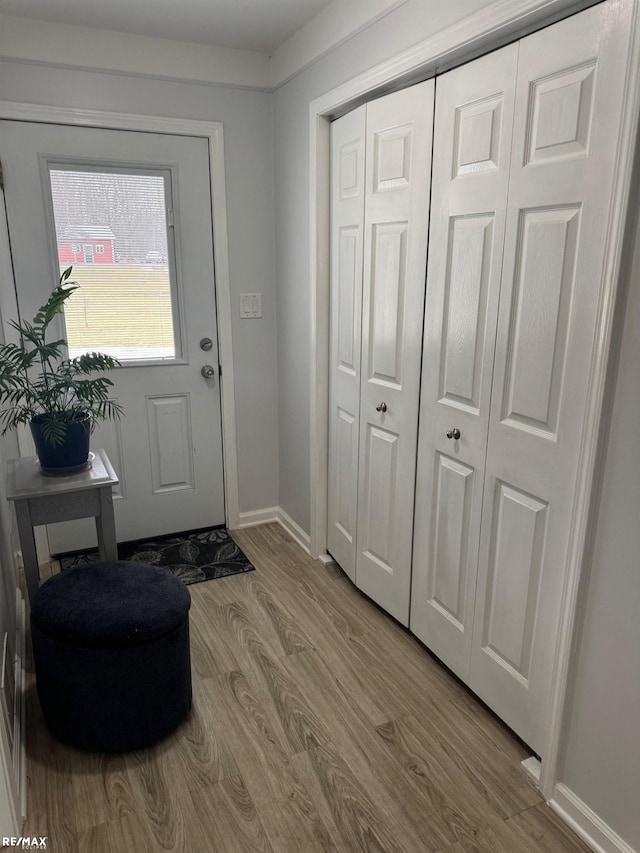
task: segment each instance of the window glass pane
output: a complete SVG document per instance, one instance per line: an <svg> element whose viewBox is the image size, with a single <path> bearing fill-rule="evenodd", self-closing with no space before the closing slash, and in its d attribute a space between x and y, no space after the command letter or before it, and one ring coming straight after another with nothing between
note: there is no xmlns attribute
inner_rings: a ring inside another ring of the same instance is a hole
<svg viewBox="0 0 640 853"><path fill-rule="evenodd" d="M166 197L169 173L100 170L92 171L82 168L57 166L49 169L60 271L73 266L72 279L82 285L69 300L65 309L66 332L71 357L89 351L100 351L113 355L122 361L174 359L178 353L175 288L172 296L169 256Z"/></svg>

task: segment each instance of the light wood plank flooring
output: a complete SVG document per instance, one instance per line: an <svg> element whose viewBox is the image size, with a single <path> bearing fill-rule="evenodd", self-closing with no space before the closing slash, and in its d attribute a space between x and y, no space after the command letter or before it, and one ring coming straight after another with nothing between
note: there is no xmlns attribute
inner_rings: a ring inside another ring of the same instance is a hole
<svg viewBox="0 0 640 853"><path fill-rule="evenodd" d="M388 853L526 853L575 853L589 849L547 808L518 765L527 752L415 639L358 592L335 566L326 568L307 557L277 525L266 525L233 534L258 571L190 586L194 705L189 718L168 740L147 751L122 755L86 754L54 742L43 723L33 682L28 697L29 816L23 834L49 837L48 850L87 853L142 853L146 851L313 853L317 851L384 851Z"/></svg>

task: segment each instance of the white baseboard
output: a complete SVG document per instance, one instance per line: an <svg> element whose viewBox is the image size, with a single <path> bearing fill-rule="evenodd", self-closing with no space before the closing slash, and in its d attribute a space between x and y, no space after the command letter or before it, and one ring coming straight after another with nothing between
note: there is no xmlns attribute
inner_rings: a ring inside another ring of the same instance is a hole
<svg viewBox="0 0 640 853"><path fill-rule="evenodd" d="M288 533L305 552L310 553L310 537L279 505L259 510L240 512L237 526L230 525L230 529L239 529L276 522ZM322 562L331 561L330 555L324 555L327 559Z"/></svg>
<svg viewBox="0 0 640 853"><path fill-rule="evenodd" d="M538 788L539 786L541 767L541 761L534 756L532 756L522 761L520 766L525 773Z"/></svg>
<svg viewBox="0 0 640 853"><path fill-rule="evenodd" d="M549 805L596 853L639 853L628 844L570 789L562 783L556 783Z"/></svg>
<svg viewBox="0 0 640 853"><path fill-rule="evenodd" d="M310 537L280 506L278 509L278 521L283 528L303 549L306 553L310 553Z"/></svg>
<svg viewBox="0 0 640 853"><path fill-rule="evenodd" d="M239 513L239 518L237 527L240 529L278 521L279 519L279 507L276 506L263 509Z"/></svg>

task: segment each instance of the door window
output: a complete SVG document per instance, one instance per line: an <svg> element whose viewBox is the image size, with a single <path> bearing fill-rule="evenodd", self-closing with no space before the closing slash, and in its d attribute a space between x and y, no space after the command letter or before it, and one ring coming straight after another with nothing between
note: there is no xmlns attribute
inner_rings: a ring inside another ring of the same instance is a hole
<svg viewBox="0 0 640 853"><path fill-rule="evenodd" d="M157 170L49 163L48 170L57 252L57 262L61 271L73 265L72 279L81 285L65 306L66 335L72 357L88 351L106 352L125 363L164 363L181 358L181 349L173 227L171 173L169 169Z"/></svg>

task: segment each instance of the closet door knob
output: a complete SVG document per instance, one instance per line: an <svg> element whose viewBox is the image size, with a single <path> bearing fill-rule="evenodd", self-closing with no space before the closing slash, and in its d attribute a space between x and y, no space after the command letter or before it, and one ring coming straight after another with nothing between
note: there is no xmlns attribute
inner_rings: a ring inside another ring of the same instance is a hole
<svg viewBox="0 0 640 853"><path fill-rule="evenodd" d="M387 405L385 402L381 402L380 404L375 407L377 412L385 413L387 410Z"/></svg>
<svg viewBox="0 0 640 853"><path fill-rule="evenodd" d="M458 428L454 428L447 431L446 435L448 439L452 439L457 440L461 437L461 432Z"/></svg>

